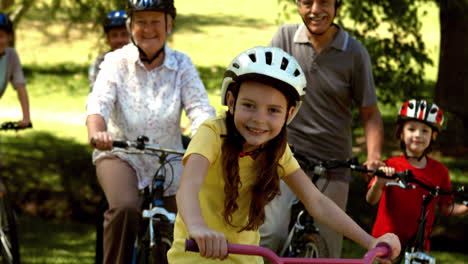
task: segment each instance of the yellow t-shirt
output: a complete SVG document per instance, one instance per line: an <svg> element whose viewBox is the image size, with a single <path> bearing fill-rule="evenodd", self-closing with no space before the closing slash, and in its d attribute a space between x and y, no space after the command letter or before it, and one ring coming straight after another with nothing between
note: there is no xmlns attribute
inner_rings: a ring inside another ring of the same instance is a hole
<svg viewBox="0 0 468 264"><path fill-rule="evenodd" d="M226 134L225 117L221 116L209 119L199 127L198 131L191 141L184 157L184 163L191 154L196 153L204 156L211 162L203 185L199 193L199 197L202 215L209 228L224 233L229 243L259 245L259 231L244 231L240 233L236 232L248 222L248 216L250 205L252 198L251 188L255 181L255 175L254 161L251 156L239 157L239 173L242 184L239 191L239 195L237 202L239 209L232 214L233 223L237 228L227 224L223 217L225 195L224 194L224 179L223 177L221 148L224 139L220 136ZM168 259L170 264L233 263L243 264L248 263L264 263L261 257L238 255L231 254L228 259L224 261L212 260L201 257L199 253L185 252L185 240L190 237L181 216L177 215L174 230L174 240L172 248L168 251ZM299 169L299 165L293 156L289 147L287 147L285 153L279 161L284 170L278 169L280 177L290 174Z"/></svg>

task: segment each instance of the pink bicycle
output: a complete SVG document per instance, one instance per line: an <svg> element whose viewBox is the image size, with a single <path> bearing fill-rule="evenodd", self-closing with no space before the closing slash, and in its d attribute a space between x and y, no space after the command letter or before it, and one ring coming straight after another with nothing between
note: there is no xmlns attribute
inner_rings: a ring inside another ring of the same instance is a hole
<svg viewBox="0 0 468 264"><path fill-rule="evenodd" d="M385 243L379 243L375 248L368 251L362 259L337 259L315 258L301 258L279 257L271 250L259 246L235 244L228 244L228 252L232 254L252 255L261 256L269 260L274 264L372 264L374 260L378 257L385 259L390 258L391 247ZM199 252L198 246L195 241L191 239L186 239L186 251Z"/></svg>

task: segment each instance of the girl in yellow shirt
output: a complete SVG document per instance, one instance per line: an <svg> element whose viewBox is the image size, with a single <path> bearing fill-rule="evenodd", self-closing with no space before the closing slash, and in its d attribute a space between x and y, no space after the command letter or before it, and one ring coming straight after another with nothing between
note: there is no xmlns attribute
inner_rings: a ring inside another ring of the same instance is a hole
<svg viewBox="0 0 468 264"><path fill-rule="evenodd" d="M183 160L184 168L177 196L178 213L175 224L173 245L168 254L169 264L183 264L218 263L222 260L229 260L222 263L264 263L260 257L235 255L228 255L227 243L259 245L259 229L265 218L264 206L279 193L279 180L284 180L304 204L311 215L319 221L328 223L330 227L369 249L383 241L389 243L392 248L392 256L398 256L400 249L398 238L392 234L386 234L377 239L370 236L329 199L320 193L307 176L300 168L287 144L287 133L286 126L296 114L305 93L306 81L300 66L294 58L279 48L265 47L256 47L242 53L232 61L225 73L221 92L222 104L229 106L226 114L206 121L198 130L187 150ZM184 252L185 239L192 237L197 243L201 253Z"/></svg>

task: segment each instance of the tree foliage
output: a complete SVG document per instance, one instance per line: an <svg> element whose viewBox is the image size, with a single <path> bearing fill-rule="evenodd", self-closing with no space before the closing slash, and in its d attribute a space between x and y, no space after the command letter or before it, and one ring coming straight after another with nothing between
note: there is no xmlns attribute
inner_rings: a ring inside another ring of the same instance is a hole
<svg viewBox="0 0 468 264"><path fill-rule="evenodd" d="M20 23L24 14L28 11L28 16L47 23L56 23L58 22L65 23L70 26L80 23L88 23L91 21L103 21L107 13L111 10L125 9L127 1L118 0L108 0L104 1L88 0L46 0L42 1L30 0L0 0L5 3L6 11L12 18L15 24ZM102 23L96 23L93 25L99 25ZM8 7L6 5L8 1Z"/></svg>
<svg viewBox="0 0 468 264"><path fill-rule="evenodd" d="M373 71L380 102L385 103L392 103L399 102L404 98L414 97L422 94L424 85L424 67L433 64L427 53L420 33L421 23L418 18L418 5L425 0L416 1L408 0L345 0L342 5L335 21L344 27L348 32L365 46L369 52L373 65ZM291 12L298 13L293 0L278 0L283 17L292 16Z"/></svg>

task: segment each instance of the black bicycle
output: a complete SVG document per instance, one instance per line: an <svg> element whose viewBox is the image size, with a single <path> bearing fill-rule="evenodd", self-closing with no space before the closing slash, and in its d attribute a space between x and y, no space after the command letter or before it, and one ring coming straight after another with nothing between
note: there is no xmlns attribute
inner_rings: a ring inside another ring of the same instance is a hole
<svg viewBox="0 0 468 264"><path fill-rule="evenodd" d="M315 224L313 217L307 211L301 201L296 200L292 207L291 216L288 235L278 256L286 257L303 258L326 258L330 257L329 250L325 240L320 234L320 230ZM312 172L311 180L315 185L319 178L328 177L327 171L338 168L348 168L355 171L363 171L364 167L359 165L357 158L354 157L348 160L322 160L310 159L296 152L294 155L303 170L307 172ZM325 178L328 180L320 190L322 193L327 187L329 178Z"/></svg>
<svg viewBox="0 0 468 264"><path fill-rule="evenodd" d="M0 177L0 261L4 264L20 264L20 254L17 230L17 218L12 206L8 192L7 186L3 177ZM30 124L26 127L20 127L17 122L6 122L1 125L0 130L3 131L19 131L28 128L32 128L32 124Z"/></svg>
<svg viewBox="0 0 468 264"><path fill-rule="evenodd" d="M436 264L436 259L424 252L425 232L426 234L427 212L430 203L439 196L444 195L453 195L463 200L463 204L468 205L468 193L463 186L455 190L444 190L437 186L430 186L415 178L411 170L407 170L403 172L397 172L391 176L386 176L385 173L379 170L375 171L369 170L367 171L376 174L375 176L392 179L397 179L397 181L386 183L386 186L395 186L404 189L413 189L418 187L428 191L428 195L423 195L422 200L422 205L418 222L418 229L414 238L405 250L404 261L405 264Z"/></svg>
<svg viewBox="0 0 468 264"><path fill-rule="evenodd" d="M175 149L165 148L158 145L145 143L149 140L146 136L139 136L136 141L113 141L113 152L123 152L131 154L139 154L152 155L158 157L158 168L155 173L150 185L141 191L143 198L142 210L143 224L141 231L138 235L136 240L133 255L132 264L144 264L167 263L167 252L171 247L173 239L173 226L175 219L175 214L167 211L164 207L163 198L165 178L169 170L173 170L172 163L176 161L180 161L185 151L182 149ZM102 256L99 256L97 251L96 263L102 263ZM98 233L97 243L102 245L102 238ZM102 208L107 207L103 203Z"/></svg>

